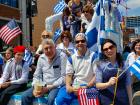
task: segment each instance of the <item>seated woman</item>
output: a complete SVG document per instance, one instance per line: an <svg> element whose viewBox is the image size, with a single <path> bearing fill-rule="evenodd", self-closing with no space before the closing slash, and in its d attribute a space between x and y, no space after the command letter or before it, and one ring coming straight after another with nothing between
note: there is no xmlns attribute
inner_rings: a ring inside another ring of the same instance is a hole
<svg viewBox="0 0 140 105"><path fill-rule="evenodd" d="M119 53L117 53L117 47L115 43L112 40L108 39L107 38L101 46L102 55L103 55L101 59L100 57L100 60L96 62L96 87L99 89L100 93L100 97L101 105L132 105L132 97L131 82L130 75L129 71L127 71L122 75L119 77L118 78L119 73L126 69Z"/></svg>
<svg viewBox="0 0 140 105"><path fill-rule="evenodd" d="M72 37L69 31L63 31L61 35L61 43L57 45L57 49L64 51L63 52L67 54L67 56L69 56L74 53L74 49L75 49L72 43Z"/></svg>

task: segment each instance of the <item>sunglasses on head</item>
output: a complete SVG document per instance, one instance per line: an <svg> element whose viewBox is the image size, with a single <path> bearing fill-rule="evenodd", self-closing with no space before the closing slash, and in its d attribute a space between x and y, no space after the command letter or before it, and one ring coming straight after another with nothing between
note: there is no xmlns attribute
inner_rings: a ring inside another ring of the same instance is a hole
<svg viewBox="0 0 140 105"><path fill-rule="evenodd" d="M87 41L83 40L79 40L75 41L76 44L81 43L79 42L84 43Z"/></svg>
<svg viewBox="0 0 140 105"><path fill-rule="evenodd" d="M111 50L116 46L112 45L107 48L103 49L104 52L109 50L110 49Z"/></svg>

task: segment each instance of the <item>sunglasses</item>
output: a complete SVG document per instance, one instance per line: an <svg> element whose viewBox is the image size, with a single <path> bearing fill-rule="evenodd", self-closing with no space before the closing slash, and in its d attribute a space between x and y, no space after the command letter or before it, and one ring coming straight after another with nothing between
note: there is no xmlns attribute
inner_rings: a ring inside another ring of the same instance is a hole
<svg viewBox="0 0 140 105"><path fill-rule="evenodd" d="M116 46L112 45L107 48L103 49L104 52L108 51L110 49L111 50Z"/></svg>
<svg viewBox="0 0 140 105"><path fill-rule="evenodd" d="M79 42L84 43L87 41L83 40L79 40L75 41L76 44L81 43Z"/></svg>
<svg viewBox="0 0 140 105"><path fill-rule="evenodd" d="M49 38L51 36L47 35L42 35L42 38Z"/></svg>
<svg viewBox="0 0 140 105"><path fill-rule="evenodd" d="M63 38L70 38L67 36L63 36Z"/></svg>
<svg viewBox="0 0 140 105"><path fill-rule="evenodd" d="M83 11L83 13L90 13L87 11Z"/></svg>

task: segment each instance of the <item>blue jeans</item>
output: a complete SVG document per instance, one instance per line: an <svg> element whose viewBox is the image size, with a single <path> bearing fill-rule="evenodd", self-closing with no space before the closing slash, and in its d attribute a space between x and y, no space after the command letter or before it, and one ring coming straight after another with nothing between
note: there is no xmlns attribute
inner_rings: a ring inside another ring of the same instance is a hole
<svg viewBox="0 0 140 105"><path fill-rule="evenodd" d="M21 105L32 105L33 104L33 100L35 97L33 95L33 87L30 88L24 92L23 93L21 99L22 103L21 101ZM45 104L49 105L53 105L54 100L58 92L59 88L54 88L56 89L51 89L53 90L49 91L48 96L48 102Z"/></svg>
<svg viewBox="0 0 140 105"><path fill-rule="evenodd" d="M73 100L77 99L77 96L73 93L69 93L66 91L66 87L64 86L61 88L60 89L55 99L54 105L70 105L71 104ZM77 103L78 105L78 102Z"/></svg>

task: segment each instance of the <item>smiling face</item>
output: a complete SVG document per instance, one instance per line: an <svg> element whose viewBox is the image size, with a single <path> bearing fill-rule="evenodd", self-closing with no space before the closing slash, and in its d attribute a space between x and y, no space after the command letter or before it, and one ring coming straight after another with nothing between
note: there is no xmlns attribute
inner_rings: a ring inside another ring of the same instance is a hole
<svg viewBox="0 0 140 105"><path fill-rule="evenodd" d="M109 42L105 43L103 46L103 50L102 50L104 54L107 58L112 58L116 57L116 54L117 50L116 46Z"/></svg>
<svg viewBox="0 0 140 105"><path fill-rule="evenodd" d="M76 37L75 41L76 47L78 50L78 51L83 52L87 49L86 39L82 36L80 36L80 35Z"/></svg>
<svg viewBox="0 0 140 105"><path fill-rule="evenodd" d="M12 56L12 52L10 50L6 50L5 56L6 60L9 60Z"/></svg>

